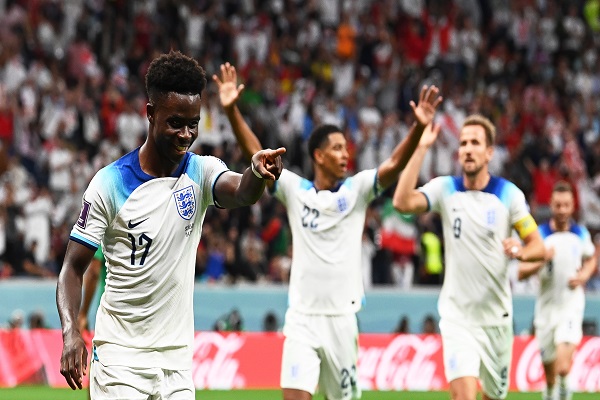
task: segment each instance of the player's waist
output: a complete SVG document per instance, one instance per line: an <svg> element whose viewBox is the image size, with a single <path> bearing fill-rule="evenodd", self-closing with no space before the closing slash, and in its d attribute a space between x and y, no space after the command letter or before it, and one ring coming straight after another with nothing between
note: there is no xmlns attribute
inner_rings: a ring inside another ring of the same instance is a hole
<svg viewBox="0 0 600 400"><path fill-rule="evenodd" d="M148 348L138 348L130 347L108 342L100 342L94 339L94 354L98 361L105 365L120 365L134 367L155 367L172 370L182 370L191 369L192 365L193 351L193 347L189 345L178 347Z"/></svg>

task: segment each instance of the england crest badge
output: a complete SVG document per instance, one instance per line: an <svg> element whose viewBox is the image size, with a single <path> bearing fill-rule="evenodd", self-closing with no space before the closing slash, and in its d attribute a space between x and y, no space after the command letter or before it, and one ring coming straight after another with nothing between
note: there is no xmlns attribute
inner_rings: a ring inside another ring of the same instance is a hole
<svg viewBox="0 0 600 400"><path fill-rule="evenodd" d="M195 212L196 208L196 201L192 186L188 186L173 193L174 196L178 212L181 217L186 220L190 220L193 216Z"/></svg>

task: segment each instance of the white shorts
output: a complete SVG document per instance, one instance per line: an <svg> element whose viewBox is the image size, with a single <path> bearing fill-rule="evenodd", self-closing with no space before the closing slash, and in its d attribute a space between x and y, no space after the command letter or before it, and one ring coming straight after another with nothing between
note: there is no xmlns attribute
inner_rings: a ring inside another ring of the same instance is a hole
<svg viewBox="0 0 600 400"><path fill-rule="evenodd" d="M159 368L136 368L124 366L106 366L94 359L90 372L90 397L94 400L114 400L118 399L137 400L195 400L195 388L193 382L191 370L172 371Z"/></svg>
<svg viewBox="0 0 600 400"><path fill-rule="evenodd" d="M583 321L581 317L571 316L569 318L561 321L557 324L553 325L538 323L535 324L535 335L539 345L542 361L545 364L552 362L556 359L556 346L561 343L568 343L576 345L580 343L583 336L582 325Z"/></svg>
<svg viewBox="0 0 600 400"><path fill-rule="evenodd" d="M286 314L283 332L285 336L283 351L280 383L282 388L303 390L314 395L317 388L330 400L342 400L359 399L361 395L357 380L358 340L358 328L355 314L334 316L316 315L307 315L288 310Z"/></svg>
<svg viewBox="0 0 600 400"><path fill-rule="evenodd" d="M469 326L442 319L439 324L443 346L444 363L446 379L450 382L458 378L471 376L479 378L484 392L490 398L502 399L507 396L509 384L509 376L513 342L513 330L511 326Z"/></svg>

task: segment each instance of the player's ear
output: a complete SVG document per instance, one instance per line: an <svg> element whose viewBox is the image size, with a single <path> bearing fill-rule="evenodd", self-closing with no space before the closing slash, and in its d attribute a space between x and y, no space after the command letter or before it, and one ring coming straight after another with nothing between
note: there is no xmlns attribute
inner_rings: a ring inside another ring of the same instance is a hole
<svg viewBox="0 0 600 400"><path fill-rule="evenodd" d="M320 148L316 148L318 149L315 149L313 155L314 155L314 159L317 164L319 164L322 162L323 158L323 152Z"/></svg>
<svg viewBox="0 0 600 400"><path fill-rule="evenodd" d="M491 161L492 158L494 153L494 146L488 146L486 149L486 158L488 162Z"/></svg>
<svg viewBox="0 0 600 400"><path fill-rule="evenodd" d="M146 112L148 121L152 124L154 123L154 114L155 108L153 104L151 103L147 103L146 108Z"/></svg>

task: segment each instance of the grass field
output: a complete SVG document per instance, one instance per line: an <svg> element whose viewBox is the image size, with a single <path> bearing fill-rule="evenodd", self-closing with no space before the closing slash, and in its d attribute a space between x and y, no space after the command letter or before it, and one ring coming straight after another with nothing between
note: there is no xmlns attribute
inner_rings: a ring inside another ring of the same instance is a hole
<svg viewBox="0 0 600 400"><path fill-rule="evenodd" d="M87 400L86 391L73 391L69 389L54 389L43 386L34 386L30 387L21 387L6 389L0 389L0 400ZM196 391L196 399L205 400L281 400L281 394L279 390L231 390L227 391ZM382 392L368 391L363 393L363 400L426 400L449 399L448 394L444 392ZM510 392L507 398L509 400L539 400L541 397L539 393L516 393ZM600 393L575 393L572 400L596 400L600 397ZM323 397L316 395L313 400L323 400Z"/></svg>

